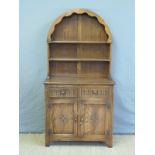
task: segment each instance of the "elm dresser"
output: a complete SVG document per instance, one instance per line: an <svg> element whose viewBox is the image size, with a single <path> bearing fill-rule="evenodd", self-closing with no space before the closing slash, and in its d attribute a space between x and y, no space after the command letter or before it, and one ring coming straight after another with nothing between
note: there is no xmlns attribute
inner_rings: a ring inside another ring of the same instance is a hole
<svg viewBox="0 0 155 155"><path fill-rule="evenodd" d="M111 48L112 40L112 36L109 28L102 18L92 11L85 9L75 9L67 12L58 17L51 26L49 31L47 40L48 48L48 76L44 83L45 89L45 145L49 146L51 142L56 141L97 141L104 142L108 147L112 147L112 132L113 98L113 89L114 83L111 78L111 70L112 52Z"/></svg>

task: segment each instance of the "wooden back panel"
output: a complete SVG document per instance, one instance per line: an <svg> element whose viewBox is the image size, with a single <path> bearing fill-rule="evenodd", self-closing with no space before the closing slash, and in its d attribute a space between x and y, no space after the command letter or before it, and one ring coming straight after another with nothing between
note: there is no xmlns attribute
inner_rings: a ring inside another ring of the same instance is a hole
<svg viewBox="0 0 155 155"><path fill-rule="evenodd" d="M77 40L78 34L77 27L78 29L78 16L74 14L73 15L69 17L65 17L62 21L62 22L57 25L56 24L56 28L54 32L51 36L51 39L54 40Z"/></svg>
<svg viewBox="0 0 155 155"><path fill-rule="evenodd" d="M52 76L85 77L100 77L109 78L110 74L111 62L111 37L107 27L103 22L100 17L96 16L90 12L79 10L69 14L69 15L65 14L64 17L58 18L48 36L48 44L49 48L48 53L49 67L48 75L50 79Z"/></svg>
<svg viewBox="0 0 155 155"><path fill-rule="evenodd" d="M80 36L80 40L96 41L107 41L108 37L105 31L105 27L102 26L104 25L101 25L95 17L91 17L86 14L81 14L83 15L79 15L78 22L78 23L80 26L80 31L82 32L78 32L81 34L79 34Z"/></svg>

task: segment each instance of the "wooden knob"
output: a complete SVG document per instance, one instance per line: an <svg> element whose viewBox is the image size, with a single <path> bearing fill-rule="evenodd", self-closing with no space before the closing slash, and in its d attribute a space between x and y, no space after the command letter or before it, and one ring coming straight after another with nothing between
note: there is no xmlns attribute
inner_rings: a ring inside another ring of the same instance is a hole
<svg viewBox="0 0 155 155"><path fill-rule="evenodd" d="M93 95L94 94L98 94L98 90L92 90Z"/></svg>
<svg viewBox="0 0 155 155"><path fill-rule="evenodd" d="M60 92L63 94L66 92L63 90Z"/></svg>
<svg viewBox="0 0 155 155"><path fill-rule="evenodd" d="M64 95L66 92L63 90L61 90L60 93L62 95Z"/></svg>
<svg viewBox="0 0 155 155"><path fill-rule="evenodd" d="M84 120L83 116L81 119L82 123Z"/></svg>

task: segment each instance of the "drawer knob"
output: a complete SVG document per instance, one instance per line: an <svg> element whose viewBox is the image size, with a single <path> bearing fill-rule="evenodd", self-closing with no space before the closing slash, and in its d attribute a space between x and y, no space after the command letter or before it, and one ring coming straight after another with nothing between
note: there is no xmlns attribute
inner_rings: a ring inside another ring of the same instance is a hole
<svg viewBox="0 0 155 155"><path fill-rule="evenodd" d="M80 120L80 126L83 124L84 120L83 116Z"/></svg>
<svg viewBox="0 0 155 155"><path fill-rule="evenodd" d="M60 93L62 95L66 94L67 93L63 90L61 90Z"/></svg>
<svg viewBox="0 0 155 155"><path fill-rule="evenodd" d="M92 94L97 95L98 94L98 90L92 90Z"/></svg>
<svg viewBox="0 0 155 155"><path fill-rule="evenodd" d="M81 121L82 122L84 122L84 118L82 116Z"/></svg>

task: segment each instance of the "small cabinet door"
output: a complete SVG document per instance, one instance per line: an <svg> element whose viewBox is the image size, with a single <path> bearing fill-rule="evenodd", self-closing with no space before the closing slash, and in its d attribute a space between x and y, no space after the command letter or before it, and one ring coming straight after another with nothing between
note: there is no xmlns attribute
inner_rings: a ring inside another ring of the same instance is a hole
<svg viewBox="0 0 155 155"><path fill-rule="evenodd" d="M68 137L72 137L77 135L77 103L76 99L65 99L59 98L61 99L53 99L49 101L48 106L48 126L50 133L51 137L52 135L52 140L60 140L59 138L63 139L64 138L67 136Z"/></svg>
<svg viewBox="0 0 155 155"><path fill-rule="evenodd" d="M81 88L80 93L81 94L80 97L80 116L79 120L80 136L87 137L94 139L94 138L98 139L103 140L106 138L105 136L110 127L109 125L111 120L109 119L111 116L110 110L109 110L112 104L111 91L112 90L111 87L108 87L105 86L101 87L89 87Z"/></svg>
<svg viewBox="0 0 155 155"><path fill-rule="evenodd" d="M79 122L80 128L80 134L81 136L85 136L92 135L90 136L100 135L104 135L105 131L106 111L106 106L105 101L104 103L102 99L97 99L93 98L95 99L85 100L81 100L80 109L80 118Z"/></svg>

